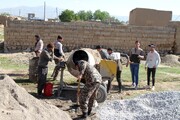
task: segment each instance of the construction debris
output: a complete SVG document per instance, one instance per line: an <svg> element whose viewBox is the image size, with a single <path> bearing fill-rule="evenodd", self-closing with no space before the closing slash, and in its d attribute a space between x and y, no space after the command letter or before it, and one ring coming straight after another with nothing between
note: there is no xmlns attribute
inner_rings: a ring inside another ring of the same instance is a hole
<svg viewBox="0 0 180 120"><path fill-rule="evenodd" d="M180 92L162 92L158 93L154 93L142 95L136 98L128 100L121 100L107 101L103 104L100 105L97 111L97 118L98 116L100 120L179 120L180 118Z"/></svg>

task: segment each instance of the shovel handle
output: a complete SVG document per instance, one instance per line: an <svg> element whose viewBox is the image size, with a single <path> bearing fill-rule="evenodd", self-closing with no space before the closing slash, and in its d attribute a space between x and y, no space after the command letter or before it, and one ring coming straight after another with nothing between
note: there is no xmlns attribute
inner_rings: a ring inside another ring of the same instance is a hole
<svg viewBox="0 0 180 120"><path fill-rule="evenodd" d="M80 89L80 81L82 80L78 79L78 83L77 94L77 101L76 101L79 106L79 101Z"/></svg>

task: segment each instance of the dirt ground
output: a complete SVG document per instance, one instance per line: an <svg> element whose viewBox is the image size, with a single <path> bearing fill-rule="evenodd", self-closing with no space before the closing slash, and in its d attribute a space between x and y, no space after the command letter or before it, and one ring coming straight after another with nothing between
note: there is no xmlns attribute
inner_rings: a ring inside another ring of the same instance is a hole
<svg viewBox="0 0 180 120"><path fill-rule="evenodd" d="M120 100L125 99L132 98L141 94L144 94L154 92L154 91L149 90L145 89L146 82L142 81L139 86L138 90L136 90L131 86L131 82L123 82L123 89L122 93L118 93L117 84L118 83L114 80L112 84L112 89L110 94L108 94L107 100ZM35 83L30 82L28 79L28 70L20 70L8 69L4 69L0 67L0 74L7 74L12 77L15 81L17 83L21 86L23 87L31 94L35 97L36 97L36 89L37 84ZM73 120L74 119L78 119L81 114L81 110L75 106L76 104L76 102L72 102L72 100L61 97L58 98L54 96L47 98L45 97L39 100L45 101L52 104L56 106L62 110L67 112L68 113L69 113ZM18 59L12 59L12 63L28 65L29 59L33 57L33 54L21 53L18 53L14 54L1 54L1 57L6 57L15 58L15 57ZM157 86L156 92L161 91L167 90L170 91L179 91L180 89L180 87L176 87L176 86L180 86L180 82L172 82L168 81L166 82L157 82L156 84L156 88ZM90 120L96 120L96 115L94 115L88 118ZM57 87L59 81L52 81L55 83L54 87ZM69 75L69 74L66 70L65 74L67 78ZM166 73L173 76L178 74L168 73ZM179 77L180 79L180 76L176 76Z"/></svg>

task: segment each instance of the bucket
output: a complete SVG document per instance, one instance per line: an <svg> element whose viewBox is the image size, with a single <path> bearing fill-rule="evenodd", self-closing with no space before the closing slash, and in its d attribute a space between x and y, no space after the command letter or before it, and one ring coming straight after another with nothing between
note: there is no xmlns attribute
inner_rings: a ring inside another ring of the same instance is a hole
<svg viewBox="0 0 180 120"><path fill-rule="evenodd" d="M53 84L51 83L46 83L44 89L44 96L48 97L52 96L53 86Z"/></svg>

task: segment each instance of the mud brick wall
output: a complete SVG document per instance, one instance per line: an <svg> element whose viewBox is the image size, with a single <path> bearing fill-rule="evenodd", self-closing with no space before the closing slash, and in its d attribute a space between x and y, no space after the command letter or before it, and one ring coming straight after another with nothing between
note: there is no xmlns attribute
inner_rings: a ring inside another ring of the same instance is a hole
<svg viewBox="0 0 180 120"><path fill-rule="evenodd" d="M11 21L5 29L5 49L10 52L17 51L21 51L25 50L29 48L33 48L35 42L34 37L35 34L39 34L42 38L45 43L46 44L55 40L60 33L64 39L64 46L69 50L70 50L82 47L86 47L93 48L97 45L101 45L105 48L111 47L117 51L126 52L130 50L134 46L134 42L137 40L141 41L141 47L146 50L148 45L152 43L156 45L158 50L164 53L170 51L173 46L174 39L175 33L175 28L171 27L147 27L129 26L105 24L97 22L72 22L68 23L58 22L48 22L32 21L34 22L26 21Z"/></svg>
<svg viewBox="0 0 180 120"><path fill-rule="evenodd" d="M174 27L176 29L175 40L176 38L175 43L175 48L176 54L180 54L180 22L178 21L172 21L174 22L170 22L169 25L170 27Z"/></svg>
<svg viewBox="0 0 180 120"><path fill-rule="evenodd" d="M4 25L0 24L0 35L4 35Z"/></svg>

